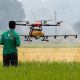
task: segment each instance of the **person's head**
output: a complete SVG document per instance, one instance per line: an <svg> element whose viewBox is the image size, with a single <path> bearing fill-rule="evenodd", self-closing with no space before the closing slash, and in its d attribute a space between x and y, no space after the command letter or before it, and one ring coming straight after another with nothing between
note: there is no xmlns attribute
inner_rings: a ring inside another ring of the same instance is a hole
<svg viewBox="0 0 80 80"><path fill-rule="evenodd" d="M9 28L11 29L15 29L16 25L16 22L14 21L9 21Z"/></svg>

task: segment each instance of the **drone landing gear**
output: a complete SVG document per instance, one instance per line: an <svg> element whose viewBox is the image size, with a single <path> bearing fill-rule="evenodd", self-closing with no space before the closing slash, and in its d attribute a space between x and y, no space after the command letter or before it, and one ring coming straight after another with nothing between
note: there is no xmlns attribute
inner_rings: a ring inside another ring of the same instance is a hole
<svg viewBox="0 0 80 80"><path fill-rule="evenodd" d="M25 40L23 41L27 41L32 42L32 39L31 41L30 36L25 36Z"/></svg>
<svg viewBox="0 0 80 80"><path fill-rule="evenodd" d="M48 43L49 39L48 41L48 36L43 36L41 41L47 41Z"/></svg>

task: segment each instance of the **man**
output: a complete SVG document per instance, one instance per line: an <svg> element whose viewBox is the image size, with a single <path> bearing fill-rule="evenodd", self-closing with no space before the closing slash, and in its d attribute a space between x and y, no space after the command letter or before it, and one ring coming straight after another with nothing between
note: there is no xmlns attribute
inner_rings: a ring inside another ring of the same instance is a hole
<svg viewBox="0 0 80 80"><path fill-rule="evenodd" d="M18 64L18 56L17 51L18 53L17 47L20 46L20 38L18 34L18 33L15 32L15 29L16 25L15 21L10 21L9 24L9 28L11 29L3 33L0 40L0 44L3 45L3 66L11 66L9 65L17 66Z"/></svg>

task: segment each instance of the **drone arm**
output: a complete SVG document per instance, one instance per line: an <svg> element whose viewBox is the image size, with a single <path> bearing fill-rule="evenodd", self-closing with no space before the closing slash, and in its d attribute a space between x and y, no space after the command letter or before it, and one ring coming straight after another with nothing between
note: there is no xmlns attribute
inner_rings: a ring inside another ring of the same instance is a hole
<svg viewBox="0 0 80 80"><path fill-rule="evenodd" d="M26 26L26 24L25 24L17 24L15 25Z"/></svg>
<svg viewBox="0 0 80 80"><path fill-rule="evenodd" d="M57 26L57 24L44 24L46 25L41 25L44 26Z"/></svg>

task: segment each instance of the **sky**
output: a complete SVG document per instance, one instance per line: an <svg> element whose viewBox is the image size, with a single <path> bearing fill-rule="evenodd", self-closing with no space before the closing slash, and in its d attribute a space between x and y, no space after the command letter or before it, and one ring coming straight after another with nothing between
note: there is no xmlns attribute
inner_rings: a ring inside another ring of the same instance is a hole
<svg viewBox="0 0 80 80"><path fill-rule="evenodd" d="M58 34L60 32L65 33L66 30L66 33L74 33L75 35L74 29L72 27L76 22L80 21L80 13L79 9L80 5L80 0L17 0L20 1L22 3L25 13L26 16L25 20L34 20L32 21L38 20L49 19L54 20L54 18L55 20L54 15L55 10L57 14L57 17L56 17L58 21L60 20L64 21L63 26L62 24L63 28L58 28ZM49 30L53 30L51 29L49 28Z"/></svg>
<svg viewBox="0 0 80 80"><path fill-rule="evenodd" d="M59 26L55 27L57 26L45 27L43 27L42 26L44 35L62 35L60 34L65 35L63 34L68 35L75 34L79 33L80 36L80 13L79 9L80 5L80 0L0 0L0 33L1 35L4 31L5 29L5 32L7 28L8 30L8 22L11 20L23 20L33 22L37 20L46 20L44 19L50 20L54 20L48 23L54 24L55 20L55 14L54 14L56 10L56 20L59 21L63 21L63 22L59 28ZM17 26L16 29L17 30L19 34L28 35L30 30L28 26L24 27L26 26ZM60 40L59 38L60 43L62 40L62 39ZM69 41L71 41L74 39L72 38L70 39L73 39ZM75 24L75 28L73 27ZM52 39L51 39L52 41L54 40ZM80 41L80 39L77 40ZM66 41L68 41L67 39Z"/></svg>
<svg viewBox="0 0 80 80"><path fill-rule="evenodd" d="M34 20L33 13L35 17L36 16L36 19L40 17L36 15L39 15L41 16L38 12L39 10L42 11L42 13L46 13L45 14L45 17L44 16L44 15L42 15L41 19L43 17L44 19L46 16L49 16L46 18L53 19L54 19L54 11L58 12L57 13L58 20L59 19L65 20L64 21L64 22L72 25L79 20L80 20L80 16L79 18L80 14L79 8L80 6L80 0L17 0L22 2L20 3L22 3L25 10L26 15L26 19L32 19L33 18ZM43 12L44 11L42 10L46 11L47 12Z"/></svg>
<svg viewBox="0 0 80 80"><path fill-rule="evenodd" d="M22 7L22 3L16 0L5 0L7 1L3 0L0 0L0 34L3 33L4 30L8 29L8 25L9 21L13 20L17 21L15 20L23 20L25 17L24 9ZM19 30L20 30L20 29L19 28Z"/></svg>
<svg viewBox="0 0 80 80"><path fill-rule="evenodd" d="M31 21L42 20L46 19L49 20L54 20L51 22L48 23L54 23L53 21L54 21L55 17L54 16L55 14L54 14L56 10L56 16L57 15L56 17L57 21L63 21L63 25L62 23L61 27L52 27L54 26L50 27L43 27L43 30L45 34L76 34L75 29L74 31L73 25L77 23L78 22L80 22L80 13L79 9L80 5L80 0L6 0L6 3L5 0L0 0L0 24L0 26L3 21L3 25L5 20L7 21L10 20L27 20ZM20 31L22 31L24 35L24 33L25 32L26 32L25 34L28 34L29 33L29 29L27 28L25 29L24 27L20 27L19 30ZM9 22L5 23L8 24L8 23ZM27 31L23 31L26 30L27 30ZM3 26L5 26L4 24Z"/></svg>

